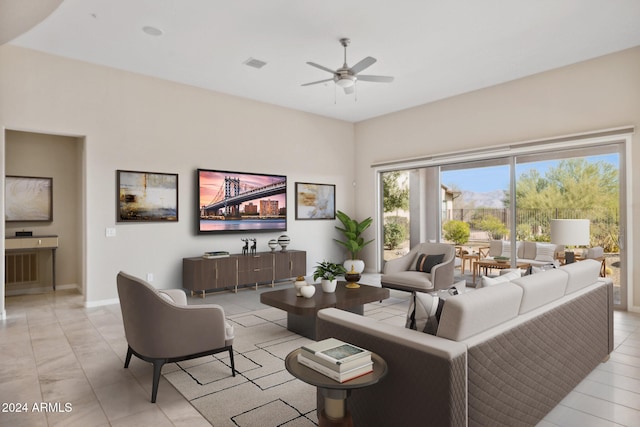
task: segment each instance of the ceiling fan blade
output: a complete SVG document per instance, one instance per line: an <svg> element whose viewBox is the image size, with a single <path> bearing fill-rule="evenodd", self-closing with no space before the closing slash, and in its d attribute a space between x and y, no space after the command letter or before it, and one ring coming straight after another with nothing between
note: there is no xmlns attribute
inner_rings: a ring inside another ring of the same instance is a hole
<svg viewBox="0 0 640 427"><path fill-rule="evenodd" d="M328 78L330 79L326 79L317 81L304 84L300 85L303 86L308 86L323 83L335 80L332 78Z"/></svg>
<svg viewBox="0 0 640 427"><path fill-rule="evenodd" d="M344 90L345 94L350 94L354 93L354 88L356 87L352 85L352 86L345 87Z"/></svg>
<svg viewBox="0 0 640 427"><path fill-rule="evenodd" d="M317 68L331 73L331 74L335 74L335 70L332 70L328 68L321 65L317 64L313 62L307 62L308 65L312 66Z"/></svg>
<svg viewBox="0 0 640 427"><path fill-rule="evenodd" d="M365 75L358 75L357 78L360 81L380 82L385 83L389 83L393 81L395 77L387 76Z"/></svg>
<svg viewBox="0 0 640 427"><path fill-rule="evenodd" d="M351 71L355 74L359 73L360 72L374 64L377 60L375 58L371 57L366 57L352 67L351 66Z"/></svg>

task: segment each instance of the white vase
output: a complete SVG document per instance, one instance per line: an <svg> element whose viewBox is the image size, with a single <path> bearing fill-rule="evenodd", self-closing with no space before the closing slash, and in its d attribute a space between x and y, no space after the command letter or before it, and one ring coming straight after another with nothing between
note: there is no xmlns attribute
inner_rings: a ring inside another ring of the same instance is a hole
<svg viewBox="0 0 640 427"><path fill-rule="evenodd" d="M306 286L309 284L305 281L307 280L297 280L294 282L294 286L296 290L296 296L302 296L301 292L301 288Z"/></svg>
<svg viewBox="0 0 640 427"><path fill-rule="evenodd" d="M343 265L347 272L351 272L352 268L358 273L363 273L365 266L365 264L363 260L355 259L349 259L345 261L344 261Z"/></svg>
<svg viewBox="0 0 640 427"><path fill-rule="evenodd" d="M321 280L321 284L323 292L328 293L334 293L337 285L337 279L332 280L322 279Z"/></svg>
<svg viewBox="0 0 640 427"><path fill-rule="evenodd" d="M314 295L316 290L315 286L311 285L305 285L307 286L302 286L300 290L301 295L305 298L310 298Z"/></svg>

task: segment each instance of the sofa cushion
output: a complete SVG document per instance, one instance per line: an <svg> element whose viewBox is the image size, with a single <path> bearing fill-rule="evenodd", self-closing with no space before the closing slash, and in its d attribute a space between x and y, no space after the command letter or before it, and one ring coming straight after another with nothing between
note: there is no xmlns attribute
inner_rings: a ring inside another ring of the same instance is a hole
<svg viewBox="0 0 640 427"><path fill-rule="evenodd" d="M536 255L534 259L537 261L553 262L554 260L556 245L552 244L544 243L536 243Z"/></svg>
<svg viewBox="0 0 640 427"><path fill-rule="evenodd" d="M500 256L505 257L511 258L511 243L507 241L502 241L502 248Z"/></svg>
<svg viewBox="0 0 640 427"><path fill-rule="evenodd" d="M502 241L500 240L491 240L489 244L489 254L487 254L491 257L501 256L502 252Z"/></svg>
<svg viewBox="0 0 640 427"><path fill-rule="evenodd" d="M594 283L598 280L601 266L601 263L595 260L588 259L563 266L559 270L566 272L569 276L566 289L566 294L570 294Z"/></svg>
<svg viewBox="0 0 640 427"><path fill-rule="evenodd" d="M432 268L436 265L442 263L444 258L444 254L431 255L423 254L419 254L417 258L415 270L417 271L427 273L431 273Z"/></svg>
<svg viewBox="0 0 640 427"><path fill-rule="evenodd" d="M596 258L600 258L604 256L604 250L603 248L598 246L598 247L589 248L587 251L585 258L592 259Z"/></svg>
<svg viewBox="0 0 640 427"><path fill-rule="evenodd" d="M518 315L523 292L522 288L512 283L507 282L458 295L453 298L448 298L443 308L438 328L437 336L456 341L460 341L514 318Z"/></svg>
<svg viewBox="0 0 640 427"><path fill-rule="evenodd" d="M521 246L523 247L522 255L519 255L519 258L530 260L531 260L535 259L537 246L536 242L523 241Z"/></svg>
<svg viewBox="0 0 640 427"><path fill-rule="evenodd" d="M568 279L568 274L558 269L554 269L538 274L534 274L513 280L512 283L519 286L523 289L523 294L520 306L519 314L523 314L564 296Z"/></svg>
<svg viewBox="0 0 640 427"><path fill-rule="evenodd" d="M396 285L398 288L422 291L428 291L433 290L433 284L431 281L431 274L409 270L395 273L385 274L383 278L385 284Z"/></svg>
<svg viewBox="0 0 640 427"><path fill-rule="evenodd" d="M502 283L508 282L514 279L521 277L521 269L513 269L513 270L499 276L495 277L491 277L483 276L479 285L479 287L486 287L496 285Z"/></svg>

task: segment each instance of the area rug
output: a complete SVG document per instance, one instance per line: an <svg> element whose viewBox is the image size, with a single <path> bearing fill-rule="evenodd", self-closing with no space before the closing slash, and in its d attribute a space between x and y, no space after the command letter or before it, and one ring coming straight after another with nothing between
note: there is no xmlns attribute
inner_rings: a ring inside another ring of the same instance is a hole
<svg viewBox="0 0 640 427"><path fill-rule="evenodd" d="M286 313L277 309L270 308L228 318L235 328L234 351L235 366L237 371L235 378L230 375L230 361L227 353L166 365L162 375L214 426L313 426L318 424L316 412L316 388L296 379L285 370L284 360L288 353L312 341L286 330Z"/></svg>
<svg viewBox="0 0 640 427"><path fill-rule="evenodd" d="M288 373L284 365L285 358L291 351L313 341L286 330L286 312L275 308L268 308L228 317L235 329L234 350L235 365L237 372L235 377L230 376L230 361L227 353L166 365L163 369L163 375L214 427L231 426L261 427L276 426L298 427L319 425L316 410L316 388L297 379ZM407 306L406 301L390 299L382 302L365 305L365 316L402 325L405 319Z"/></svg>

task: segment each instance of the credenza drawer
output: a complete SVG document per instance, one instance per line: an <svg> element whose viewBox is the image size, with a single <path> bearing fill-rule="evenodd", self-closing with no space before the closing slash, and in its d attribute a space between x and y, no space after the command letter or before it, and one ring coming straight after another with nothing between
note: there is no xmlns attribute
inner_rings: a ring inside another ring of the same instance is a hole
<svg viewBox="0 0 640 427"><path fill-rule="evenodd" d="M24 249L57 248L58 246L58 236L44 236L42 237L31 237L9 238L5 238L5 250L20 250Z"/></svg>

